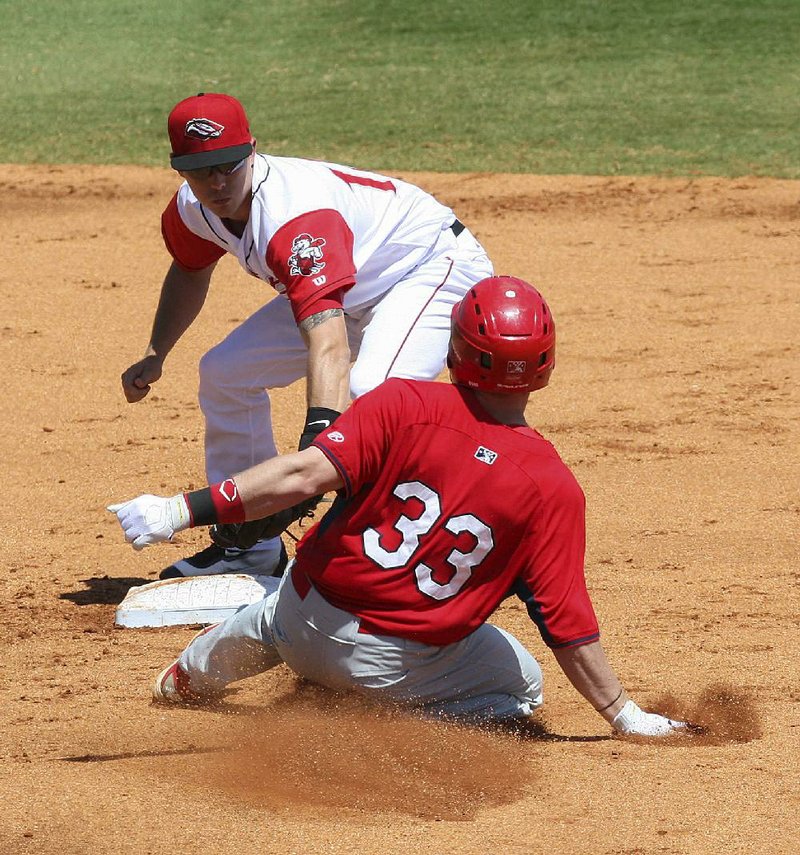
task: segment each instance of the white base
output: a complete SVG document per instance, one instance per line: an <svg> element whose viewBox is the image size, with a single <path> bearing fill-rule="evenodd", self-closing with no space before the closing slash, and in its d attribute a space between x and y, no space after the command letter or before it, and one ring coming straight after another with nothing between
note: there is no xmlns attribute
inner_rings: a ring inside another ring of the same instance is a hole
<svg viewBox="0 0 800 855"><path fill-rule="evenodd" d="M280 582L279 578L268 576L253 576L242 574L227 574L223 575L199 576L162 580L131 588L116 610L115 626L129 628L207 624L216 623L234 614L245 606L263 599L276 591Z"/></svg>

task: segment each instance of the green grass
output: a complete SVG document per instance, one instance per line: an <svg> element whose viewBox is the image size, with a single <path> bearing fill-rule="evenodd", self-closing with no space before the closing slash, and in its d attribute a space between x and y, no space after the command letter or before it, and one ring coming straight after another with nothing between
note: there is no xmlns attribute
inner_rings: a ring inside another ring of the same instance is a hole
<svg viewBox="0 0 800 855"><path fill-rule="evenodd" d="M166 114L176 101L197 91L227 91L243 99L261 147L277 153L332 159L378 169L606 174L731 175L750 174L800 178L797 137L797 93L800 88L800 0L540 0L382 0L192 0L1 0L0 69L3 127L0 160L7 162L167 163Z"/></svg>

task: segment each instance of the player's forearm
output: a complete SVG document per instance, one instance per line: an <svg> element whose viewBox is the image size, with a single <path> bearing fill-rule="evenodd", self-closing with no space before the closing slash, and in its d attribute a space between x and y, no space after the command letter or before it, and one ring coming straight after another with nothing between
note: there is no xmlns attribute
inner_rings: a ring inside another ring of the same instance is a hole
<svg viewBox="0 0 800 855"><path fill-rule="evenodd" d="M343 483L338 471L319 448L309 448L303 451L273 458L235 475L234 480L244 507L246 520L259 519L318 495L341 488Z"/></svg>
<svg viewBox="0 0 800 855"><path fill-rule="evenodd" d="M339 413L343 412L349 401L349 377L350 365L348 352L346 356L339 354L327 354L312 360L310 357L307 379L307 405L309 409L322 407Z"/></svg>
<svg viewBox="0 0 800 855"><path fill-rule="evenodd" d="M327 491L339 489L344 485L337 471L319 448L309 448L302 452L272 459L216 484L190 492L167 497L144 494L136 498L107 506L108 510L116 514L125 534L126 540L138 550L150 545L170 540L176 533L191 527L244 522L248 520L258 520L288 509L291 517L285 523L279 516L281 530L289 522L305 513L305 500ZM291 516L296 510L299 516Z"/></svg>
<svg viewBox="0 0 800 855"><path fill-rule="evenodd" d="M623 707L627 699L627 694L612 668L599 641L575 647L554 649L553 653L559 665L574 687L609 723Z"/></svg>
<svg viewBox="0 0 800 855"><path fill-rule="evenodd" d="M307 385L307 407L324 408L341 413L349 402L349 377L351 356L342 309L331 309L309 317L300 323L300 330L308 348Z"/></svg>
<svg viewBox="0 0 800 855"><path fill-rule="evenodd" d="M205 270L194 272L185 271L173 262L164 280L153 323L150 339L145 356L153 355L159 357L162 361L193 322L201 310L207 296L213 265Z"/></svg>
<svg viewBox="0 0 800 855"><path fill-rule="evenodd" d="M661 738L672 734L691 732L691 727L682 721L672 719L658 713L646 712L630 699L613 671L599 642L582 646L552 650L559 664L574 686L619 734Z"/></svg>

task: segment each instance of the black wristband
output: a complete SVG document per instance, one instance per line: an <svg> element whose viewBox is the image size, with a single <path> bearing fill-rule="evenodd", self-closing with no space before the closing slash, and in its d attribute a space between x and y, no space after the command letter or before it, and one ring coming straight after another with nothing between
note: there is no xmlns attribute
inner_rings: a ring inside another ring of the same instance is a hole
<svg viewBox="0 0 800 855"><path fill-rule="evenodd" d="M184 497L189 508L191 524L192 527L211 525L217 522L217 512L212 499L210 487L206 487L195 491L184 493Z"/></svg>
<svg viewBox="0 0 800 855"><path fill-rule="evenodd" d="M298 445L298 450L303 451L310 445L318 434L329 427L341 413L332 409L321 407L310 407L307 411L305 424Z"/></svg>

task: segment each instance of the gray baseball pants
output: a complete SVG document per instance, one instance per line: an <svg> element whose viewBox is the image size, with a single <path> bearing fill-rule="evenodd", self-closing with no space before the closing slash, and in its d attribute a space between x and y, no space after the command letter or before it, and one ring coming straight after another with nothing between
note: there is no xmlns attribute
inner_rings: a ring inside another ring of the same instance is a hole
<svg viewBox="0 0 800 855"><path fill-rule="evenodd" d="M487 623L459 642L443 646L434 646L414 641L359 632L359 619L331 605L312 587L304 598L299 597L288 570L277 592L245 608L197 638L182 653L179 660L195 691L218 691L236 681L259 674L283 662L299 675L335 690L352 690L381 702L412 708L432 717L443 716L477 722L528 717L542 702L542 673L538 663L513 635Z"/></svg>

